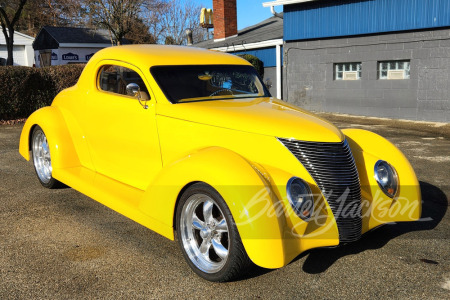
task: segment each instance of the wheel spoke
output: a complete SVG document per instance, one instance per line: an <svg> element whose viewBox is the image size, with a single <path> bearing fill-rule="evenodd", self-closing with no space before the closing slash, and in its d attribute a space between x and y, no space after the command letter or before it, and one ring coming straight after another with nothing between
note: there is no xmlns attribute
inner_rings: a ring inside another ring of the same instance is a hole
<svg viewBox="0 0 450 300"><path fill-rule="evenodd" d="M202 222L194 212L193 217L192 223L194 228L198 230L202 230L204 227L205 226L203 220Z"/></svg>
<svg viewBox="0 0 450 300"><path fill-rule="evenodd" d="M219 222L218 222L215 228L216 231L219 232L228 232L228 230L227 223L225 218L224 218Z"/></svg>
<svg viewBox="0 0 450 300"><path fill-rule="evenodd" d="M220 241L215 238L212 241L212 245L215 252L221 259L225 259L226 258L228 254L228 250L220 243Z"/></svg>
<svg viewBox="0 0 450 300"><path fill-rule="evenodd" d="M228 223L225 218L223 211L214 198L205 193L194 193L185 200L180 217L180 224L177 223L177 228L180 232L180 239L182 243L182 248L196 268L206 273L214 274L223 268L227 261L230 244L230 233L228 227Z"/></svg>
<svg viewBox="0 0 450 300"><path fill-rule="evenodd" d="M208 256L208 259L209 257L208 252L211 246L211 241L207 239L203 239L202 243L201 244L199 249L201 253L205 256Z"/></svg>
<svg viewBox="0 0 450 300"><path fill-rule="evenodd" d="M33 154L33 158L36 171L39 178L43 183L47 183L51 180L52 176L52 170L50 153L49 146L46 136L43 132L37 132L33 138L33 146L32 150Z"/></svg>
<svg viewBox="0 0 450 300"><path fill-rule="evenodd" d="M213 217L212 216L213 205L214 205L212 201L208 200L209 201L205 201L203 205L203 210L204 222L207 223L211 222Z"/></svg>

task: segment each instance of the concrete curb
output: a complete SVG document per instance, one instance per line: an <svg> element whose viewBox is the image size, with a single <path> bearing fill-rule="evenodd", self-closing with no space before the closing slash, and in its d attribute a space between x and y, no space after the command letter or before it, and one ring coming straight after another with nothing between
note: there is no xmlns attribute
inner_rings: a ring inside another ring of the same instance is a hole
<svg viewBox="0 0 450 300"><path fill-rule="evenodd" d="M352 115L332 113L314 112L319 116L333 123L340 122L350 123L354 123L362 125L383 125L388 127L428 133L438 136L450 138L450 123L431 122L423 121L417 121L398 119L393 119L373 117L358 116Z"/></svg>

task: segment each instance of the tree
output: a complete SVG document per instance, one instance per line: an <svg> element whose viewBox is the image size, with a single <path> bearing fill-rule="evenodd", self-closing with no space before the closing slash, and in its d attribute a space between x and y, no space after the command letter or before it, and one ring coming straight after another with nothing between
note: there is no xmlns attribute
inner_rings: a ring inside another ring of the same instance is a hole
<svg viewBox="0 0 450 300"><path fill-rule="evenodd" d="M156 38L158 43L181 45L186 45L186 39L185 30L189 28L193 31L193 35L194 43L204 40L205 34L205 30L200 27L199 21L201 6L195 3L191 0L169 0L156 3L152 3L151 7L147 6L143 13L143 20L146 21L152 35Z"/></svg>
<svg viewBox="0 0 450 300"><path fill-rule="evenodd" d="M238 56L246 60L252 64L257 71L261 78L265 77L264 76L264 63L257 57L253 55L249 54L238 54Z"/></svg>
<svg viewBox="0 0 450 300"><path fill-rule="evenodd" d="M89 15L84 1L72 0L28 0L22 11L22 16L18 22L16 29L31 36L36 36L40 29L44 26L89 26Z"/></svg>
<svg viewBox="0 0 450 300"><path fill-rule="evenodd" d="M123 39L127 33L131 32L134 22L138 17L141 11L141 7L148 1L140 0L86 0L89 12L91 13L93 19L98 25L106 27L112 34L117 45L122 44Z"/></svg>
<svg viewBox="0 0 450 300"><path fill-rule="evenodd" d="M154 44L156 43L156 39L150 34L148 26L144 24L144 23L141 19L137 18L133 20L130 32L125 35L125 38L134 44Z"/></svg>
<svg viewBox="0 0 450 300"><path fill-rule="evenodd" d="M16 24L20 18L23 8L27 1L28 0L11 0L7 1L0 1L0 24L5 38L8 56L6 61L6 65L13 65L13 57L14 37L14 33Z"/></svg>

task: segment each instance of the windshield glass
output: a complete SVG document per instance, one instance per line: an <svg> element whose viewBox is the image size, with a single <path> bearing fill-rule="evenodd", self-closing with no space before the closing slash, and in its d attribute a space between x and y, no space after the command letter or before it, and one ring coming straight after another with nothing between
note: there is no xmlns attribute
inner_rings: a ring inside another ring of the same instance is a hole
<svg viewBox="0 0 450 300"><path fill-rule="evenodd" d="M193 66L155 66L150 69L151 73L170 102L175 103L201 101L222 100L240 98L271 97L270 95L258 76L256 71L252 66L238 65L195 65Z"/></svg>

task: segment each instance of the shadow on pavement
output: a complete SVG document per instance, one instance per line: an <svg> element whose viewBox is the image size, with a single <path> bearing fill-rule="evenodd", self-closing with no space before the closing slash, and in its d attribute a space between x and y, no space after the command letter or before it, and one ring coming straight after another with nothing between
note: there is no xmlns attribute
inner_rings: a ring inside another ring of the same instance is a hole
<svg viewBox="0 0 450 300"><path fill-rule="evenodd" d="M435 186L425 182L420 182L422 198L422 218L425 221L397 223L386 225L382 227L363 235L361 239L356 242L340 246L336 248L322 248L310 250L303 267L303 271L311 274L315 274L324 272L338 260L345 256L359 253L371 249L378 249L387 244L390 240L409 232L417 231L432 230L439 224L445 215L448 208L448 199L444 192ZM301 255L293 261L300 259L304 255Z"/></svg>

